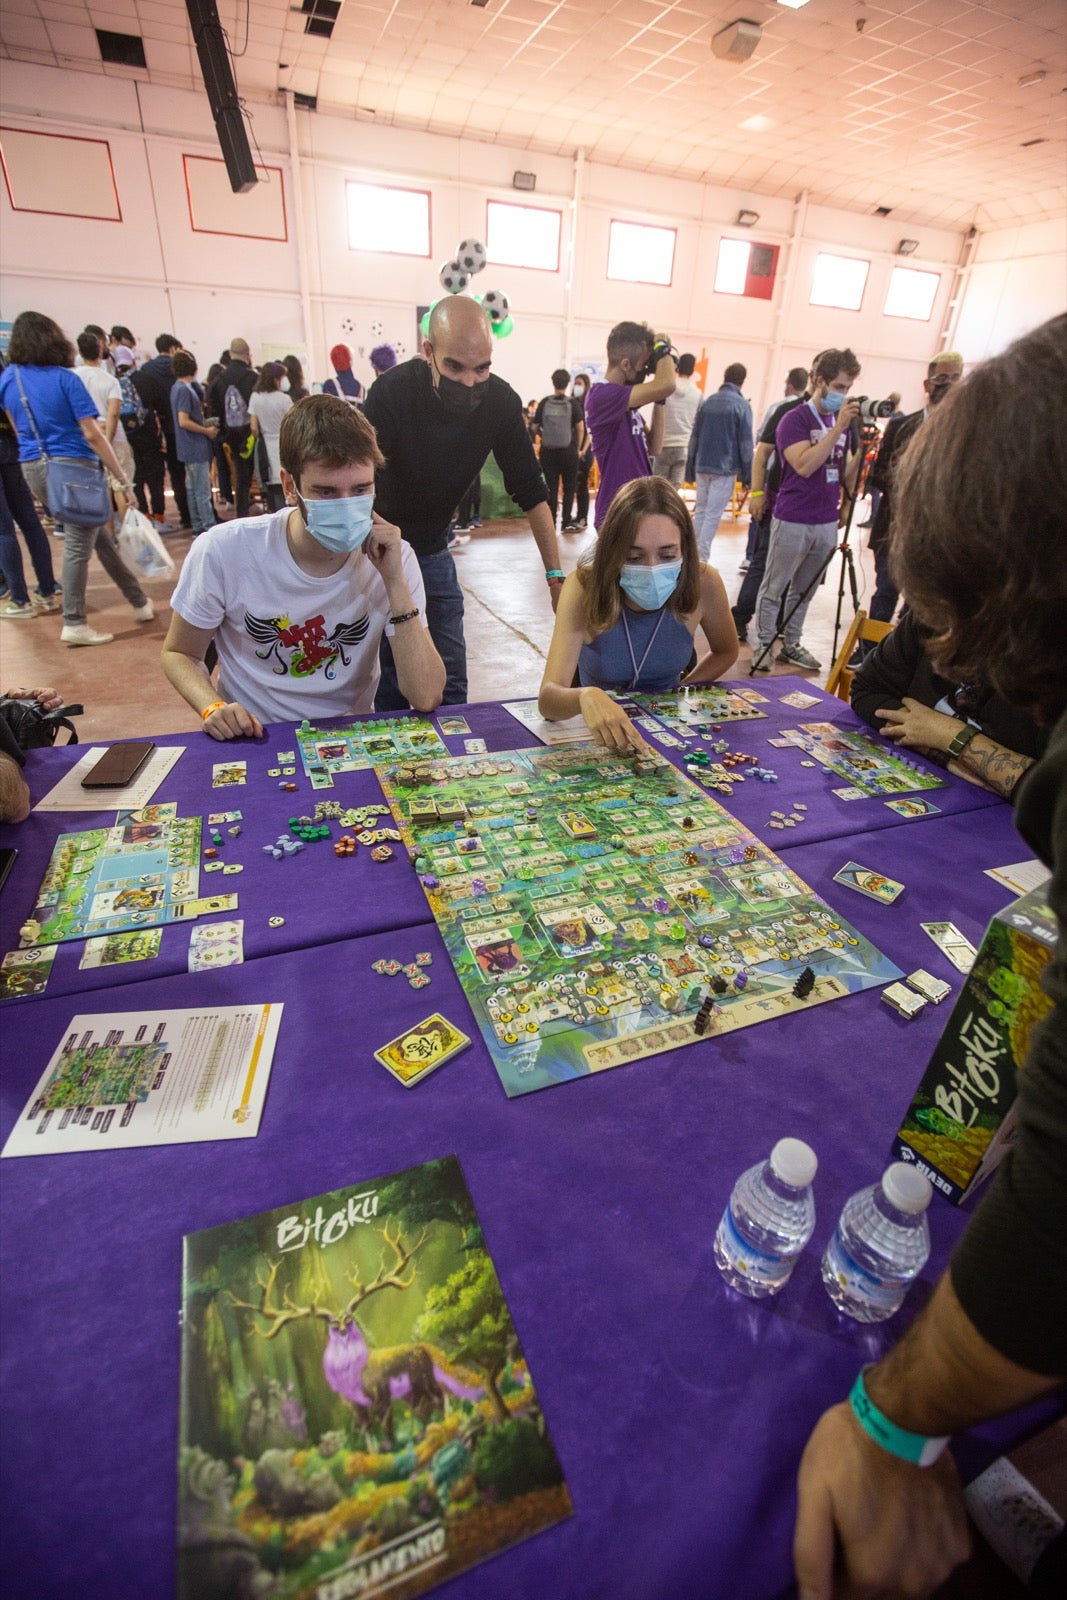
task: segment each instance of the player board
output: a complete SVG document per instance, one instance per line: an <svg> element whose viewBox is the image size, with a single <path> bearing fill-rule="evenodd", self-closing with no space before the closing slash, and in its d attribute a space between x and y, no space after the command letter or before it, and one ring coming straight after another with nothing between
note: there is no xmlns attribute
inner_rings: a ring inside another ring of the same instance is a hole
<svg viewBox="0 0 1067 1600"><path fill-rule="evenodd" d="M815 723L781 731L780 736L804 751L851 786L868 796L885 796L945 786L946 780L886 745L859 732L840 728L831 723Z"/></svg>
<svg viewBox="0 0 1067 1600"><path fill-rule="evenodd" d="M41 926L33 944L48 944L153 926L178 920L191 914L188 904L198 899L201 823L200 817L179 818L172 802L118 813L114 827L59 834L43 879L33 917Z"/></svg>
<svg viewBox="0 0 1067 1600"><path fill-rule="evenodd" d="M733 817L657 754L635 759L588 746L394 764L378 769L379 780L417 865L427 896L479 1028L509 1098L694 1042L694 1018L710 985L714 990L711 1037L889 981L900 972ZM801 1000L792 989L807 966L815 976L810 993Z"/></svg>
<svg viewBox="0 0 1067 1600"><path fill-rule="evenodd" d="M335 773L366 770L377 764L399 758L426 756L448 756L447 748L432 723L424 718L411 716L359 722L330 728L314 728L306 720L294 731L305 772L314 789L333 787Z"/></svg>
<svg viewBox="0 0 1067 1600"><path fill-rule="evenodd" d="M654 716L675 734L690 738L713 733L713 725L765 718L766 713L759 709L759 702L766 698L753 691L732 691L716 685L655 694L635 694L631 698L641 710ZM748 693L755 693L755 701L748 699Z"/></svg>

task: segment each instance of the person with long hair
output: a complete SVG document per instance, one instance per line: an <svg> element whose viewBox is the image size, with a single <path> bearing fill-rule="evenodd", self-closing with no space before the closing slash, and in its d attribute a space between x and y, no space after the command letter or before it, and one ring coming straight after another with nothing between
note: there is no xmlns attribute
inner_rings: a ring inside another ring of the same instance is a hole
<svg viewBox="0 0 1067 1600"><path fill-rule="evenodd" d="M294 354L288 354L283 359L282 364L285 369L285 376L281 381L281 387L284 391L288 380L288 394L293 405L310 393L305 383L302 365L298 357Z"/></svg>
<svg viewBox="0 0 1067 1600"><path fill-rule="evenodd" d="M248 406L251 429L260 443L257 458L268 511L278 511L284 503L284 493L281 486L281 469L279 439L282 420L293 403L289 393L282 390L282 380L287 377L285 366L279 362L264 362Z"/></svg>
<svg viewBox="0 0 1067 1600"><path fill-rule="evenodd" d="M14 321L8 352L9 365L0 376L0 399L18 435L20 460L29 486L42 504L47 504L46 459L82 463L95 456L113 477L127 506L133 506L133 488L98 422L96 402L74 372L74 349L61 328L49 317L33 311L21 313ZM148 623L154 618L154 607L117 552L109 521L90 526L66 525L62 579L64 623L60 640L73 647L110 643L114 635L93 630L84 612L89 559L95 550L104 568L133 608L137 621Z"/></svg>
<svg viewBox="0 0 1067 1600"><path fill-rule="evenodd" d="M938 673L954 683L985 682L1008 703L1028 711L1049 733L1047 750L1011 790L1016 826L1027 844L1052 871L1047 891L1059 937L1040 981L1053 1007L1033 1033L1018 1083L1016 1135L928 1303L896 1345L859 1375L849 1398L822 1415L800 1465L794 1557L799 1592L812 1600L848 1593L923 1596L935 1590L967 1553L966 1515L952 1454L945 1449L951 1434L1030 1403L1061 1385L1067 1372L1067 883L1067 577L1062 524L1067 478L1067 316L1060 315L1023 338L955 385L904 450L893 474L892 575L928 636L925 644ZM906 749L928 743L925 721L906 706L889 721L885 731ZM1050 1570L1041 1594L1061 1593Z"/></svg>
<svg viewBox="0 0 1067 1600"><path fill-rule="evenodd" d="M736 660L738 647L725 589L717 570L700 562L690 513L678 493L666 479L650 477L631 480L613 499L593 550L563 584L539 699L539 711L548 720L563 720L580 713L597 741L610 749L644 748L644 741L620 705L606 691L657 692L682 684L706 684L720 678ZM695 639L701 631L708 647L700 655Z"/></svg>

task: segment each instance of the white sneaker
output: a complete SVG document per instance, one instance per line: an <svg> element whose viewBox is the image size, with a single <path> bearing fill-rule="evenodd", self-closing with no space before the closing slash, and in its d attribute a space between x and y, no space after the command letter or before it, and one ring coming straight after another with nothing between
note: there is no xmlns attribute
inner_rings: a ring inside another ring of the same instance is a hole
<svg viewBox="0 0 1067 1600"><path fill-rule="evenodd" d="M9 598L7 601L0 605L0 617L12 619L32 617L36 615L36 608L32 600L20 604Z"/></svg>
<svg viewBox="0 0 1067 1600"><path fill-rule="evenodd" d="M149 623L154 620L155 614L154 605L149 598L142 606L134 608L134 616L139 623Z"/></svg>
<svg viewBox="0 0 1067 1600"><path fill-rule="evenodd" d="M61 642L71 646L85 646L102 645L112 641L114 637L111 633L99 633L87 624L74 625L66 624L61 631Z"/></svg>

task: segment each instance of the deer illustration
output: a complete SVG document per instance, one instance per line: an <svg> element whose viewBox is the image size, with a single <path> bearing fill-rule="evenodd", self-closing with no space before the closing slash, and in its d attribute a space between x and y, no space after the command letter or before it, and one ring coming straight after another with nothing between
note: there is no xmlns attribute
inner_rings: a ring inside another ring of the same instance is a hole
<svg viewBox="0 0 1067 1600"><path fill-rule="evenodd" d="M322 1367L329 1386L362 1412L362 1423L376 1422L391 1442L391 1407L393 1399L403 1399L425 1425L435 1405L445 1409L444 1391L472 1402L482 1398L487 1391L472 1373L452 1362L433 1345L413 1342L371 1351L354 1313L371 1295L386 1287L407 1290L415 1281L415 1267L406 1278L402 1274L429 1236L425 1231L414 1245L406 1249L400 1233L391 1238L386 1224L381 1237L396 1259L387 1269L385 1248L375 1278L368 1283L361 1282L358 1268L347 1276L354 1292L346 1306L338 1312L313 1302L308 1306L297 1306L286 1293L281 1309L272 1304L279 1261L272 1264L265 1280L257 1273L260 1298L255 1305L228 1294L233 1306L269 1323L266 1329L253 1322L253 1330L261 1339L275 1339L288 1324L310 1318L326 1322L328 1329Z"/></svg>

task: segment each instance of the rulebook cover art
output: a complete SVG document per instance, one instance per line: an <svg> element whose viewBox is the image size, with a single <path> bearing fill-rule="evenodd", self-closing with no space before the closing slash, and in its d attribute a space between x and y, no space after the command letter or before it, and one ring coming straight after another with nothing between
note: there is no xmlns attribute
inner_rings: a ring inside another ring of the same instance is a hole
<svg viewBox="0 0 1067 1600"><path fill-rule="evenodd" d="M571 1502L511 1317L457 1159L452 1156L188 1236L184 1240L178 1590L181 1600L335 1600L414 1597L571 1513Z"/></svg>

